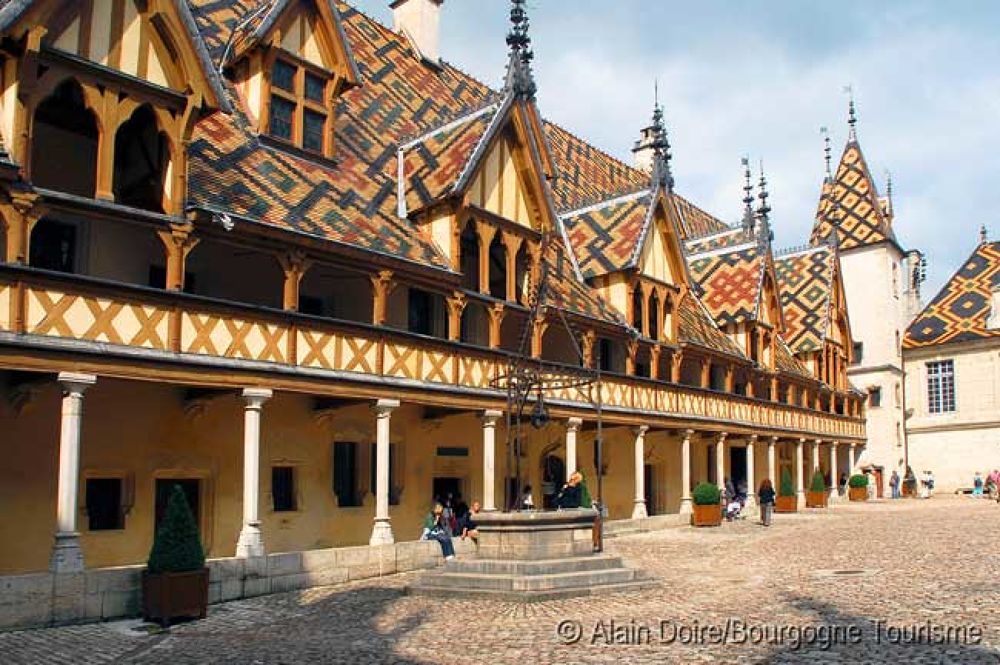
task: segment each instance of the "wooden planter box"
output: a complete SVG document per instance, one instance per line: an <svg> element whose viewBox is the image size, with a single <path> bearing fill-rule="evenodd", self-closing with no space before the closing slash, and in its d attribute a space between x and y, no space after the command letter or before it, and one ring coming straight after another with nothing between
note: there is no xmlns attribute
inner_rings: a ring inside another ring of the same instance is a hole
<svg viewBox="0 0 1000 665"><path fill-rule="evenodd" d="M826 508L828 505L828 500L829 496L827 491L819 492L808 491L806 494L806 506L810 508Z"/></svg>
<svg viewBox="0 0 1000 665"><path fill-rule="evenodd" d="M797 512L797 496L779 496L781 495L775 497L775 504L774 511L777 513L793 513Z"/></svg>
<svg viewBox="0 0 1000 665"><path fill-rule="evenodd" d="M720 504L706 505L701 505L693 504L692 523L695 527L709 526L719 526L722 521L722 508Z"/></svg>
<svg viewBox="0 0 1000 665"><path fill-rule="evenodd" d="M142 593L143 615L146 620L159 622L163 627L167 627L173 618L187 617L192 618L205 618L208 602L209 568L204 568L196 571L176 573L165 573L151 574L145 569L142 573Z"/></svg>
<svg viewBox="0 0 1000 665"><path fill-rule="evenodd" d="M849 487L848 492L850 501L867 501L868 497L868 492L867 487Z"/></svg>

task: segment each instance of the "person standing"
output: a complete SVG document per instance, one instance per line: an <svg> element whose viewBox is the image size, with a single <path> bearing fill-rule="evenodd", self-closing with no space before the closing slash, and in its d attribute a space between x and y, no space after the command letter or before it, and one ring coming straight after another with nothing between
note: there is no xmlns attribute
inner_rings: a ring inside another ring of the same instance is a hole
<svg viewBox="0 0 1000 665"><path fill-rule="evenodd" d="M893 470L890 478L891 498L894 499L900 499L900 479L898 474L896 470Z"/></svg>
<svg viewBox="0 0 1000 665"><path fill-rule="evenodd" d="M761 511L761 522L763 526L770 527L775 500L775 492L771 480L765 478L762 482L758 491L758 495Z"/></svg>
<svg viewBox="0 0 1000 665"><path fill-rule="evenodd" d="M983 495L983 479L981 473L978 471L975 472L974 481L973 496L976 498L981 498Z"/></svg>

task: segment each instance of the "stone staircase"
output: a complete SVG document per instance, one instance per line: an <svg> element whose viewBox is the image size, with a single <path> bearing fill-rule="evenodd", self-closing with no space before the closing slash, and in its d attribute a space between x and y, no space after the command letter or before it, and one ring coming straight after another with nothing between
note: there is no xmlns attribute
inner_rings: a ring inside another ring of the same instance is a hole
<svg viewBox="0 0 1000 665"><path fill-rule="evenodd" d="M653 587L658 583L640 571L625 566L620 557L604 554L550 559L522 560L480 559L455 559L433 572L424 574L407 589L410 594L442 597L485 598L511 601L532 602L596 594L631 591Z"/></svg>

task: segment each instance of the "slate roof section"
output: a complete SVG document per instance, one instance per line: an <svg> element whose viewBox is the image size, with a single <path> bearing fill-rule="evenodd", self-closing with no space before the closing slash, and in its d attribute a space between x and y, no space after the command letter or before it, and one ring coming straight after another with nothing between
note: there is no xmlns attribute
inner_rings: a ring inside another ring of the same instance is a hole
<svg viewBox="0 0 1000 665"><path fill-rule="evenodd" d="M805 353L821 349L828 332L836 257L835 251L827 245L778 257L774 261L785 324L785 339L795 353Z"/></svg>
<svg viewBox="0 0 1000 665"><path fill-rule="evenodd" d="M961 267L907 329L903 344L905 349L914 349L949 343L956 343L1000 337L1000 330L990 330L987 323L992 307L992 290L1000 284L1000 242L986 242L980 244Z"/></svg>
<svg viewBox="0 0 1000 665"><path fill-rule="evenodd" d="M817 245L827 241L832 229L836 229L840 249L846 250L875 244L886 241L896 242L891 225L885 216L878 198L877 188L865 160L859 143L853 139L846 144L840 163L832 182L824 182L817 211L817 217L811 235L811 243Z"/></svg>

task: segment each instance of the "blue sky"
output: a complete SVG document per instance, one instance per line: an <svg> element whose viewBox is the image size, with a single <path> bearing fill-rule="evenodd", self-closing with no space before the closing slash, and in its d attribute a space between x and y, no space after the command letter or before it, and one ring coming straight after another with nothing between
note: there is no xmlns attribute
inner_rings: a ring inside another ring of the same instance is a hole
<svg viewBox="0 0 1000 665"><path fill-rule="evenodd" d="M897 236L904 247L922 249L929 258L929 279L924 298L929 299L975 247L980 225L986 224L992 239L1000 238L1000 184L995 183L1000 154L1000 43L995 34L1000 21L1000 3L987 0L956 0L951 3L908 1L818 3L799 0L701 0L694 2L639 0L528 0L541 113L617 157L630 161L630 148L652 112L653 80L658 79L671 138L678 191L729 223L739 220L742 154L763 162L770 184L777 247L804 244L811 227L823 172L821 126L829 127L837 160L847 135L845 84L854 87L859 113L858 134L868 162L883 192L886 169L892 172ZM442 54L445 59L490 84L500 85L506 59L505 37L509 7L507 0L445 0L442 10ZM357 7L391 26L389 0L353 0Z"/></svg>

